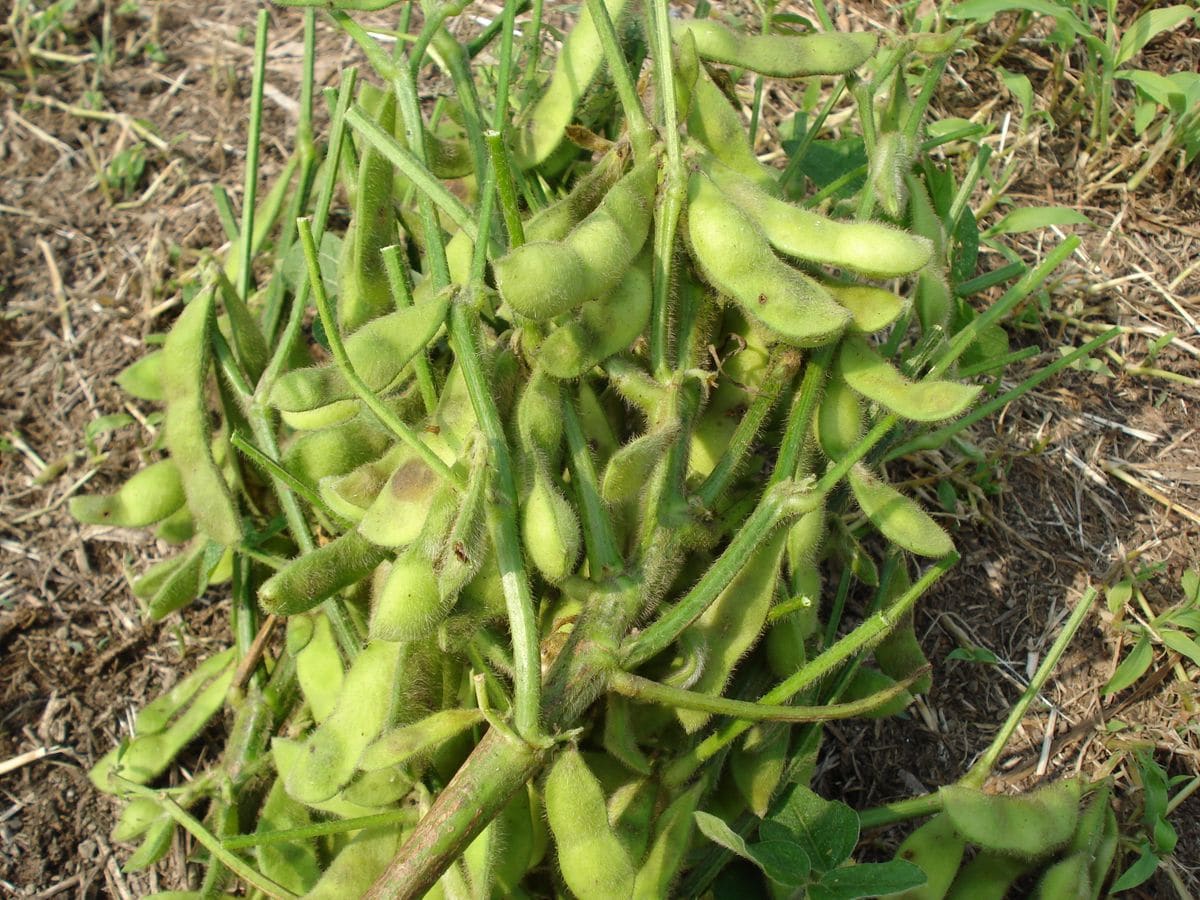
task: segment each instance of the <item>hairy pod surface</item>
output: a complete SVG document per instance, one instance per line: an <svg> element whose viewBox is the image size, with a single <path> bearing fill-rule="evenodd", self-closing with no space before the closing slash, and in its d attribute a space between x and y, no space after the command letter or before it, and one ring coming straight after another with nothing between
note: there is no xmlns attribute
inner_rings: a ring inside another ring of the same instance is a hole
<svg viewBox="0 0 1200 900"><path fill-rule="evenodd" d="M174 459L163 459L145 467L128 479L114 495L90 495L74 497L69 501L69 510L72 516L82 523L132 528L146 527L169 517L185 504L185 496L182 478Z"/></svg>
<svg viewBox="0 0 1200 900"><path fill-rule="evenodd" d="M819 74L837 74L851 71L864 63L875 49L876 37L866 33L833 33L798 35L754 35L732 30L711 19L691 19L673 23L673 30L677 35L685 30L694 38L697 52L703 59L750 70L765 75L784 78L795 78Z"/></svg>
<svg viewBox="0 0 1200 900"><path fill-rule="evenodd" d="M954 548L953 542L947 532L915 502L876 476L863 463L857 463L847 475L855 500L871 522L884 536L897 545L918 555L937 558L952 552Z"/></svg>
<svg viewBox="0 0 1200 900"><path fill-rule="evenodd" d="M277 615L288 616L306 612L333 596L336 592L356 583L371 573L387 557L387 549L374 544L352 529L323 546L290 562L259 587L259 602L266 611Z"/></svg>
<svg viewBox="0 0 1200 900"><path fill-rule="evenodd" d="M837 361L838 371L852 389L863 396L902 418L919 422L936 422L956 417L962 413L974 402L983 387L945 380L931 379L911 381L903 376L895 367L876 352L862 337L851 335L842 342Z"/></svg>

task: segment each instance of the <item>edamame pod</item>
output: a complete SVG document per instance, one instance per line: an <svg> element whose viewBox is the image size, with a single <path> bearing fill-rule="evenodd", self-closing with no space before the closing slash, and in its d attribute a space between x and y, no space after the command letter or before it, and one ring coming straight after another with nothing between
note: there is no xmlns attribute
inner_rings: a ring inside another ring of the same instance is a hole
<svg viewBox="0 0 1200 900"><path fill-rule="evenodd" d="M873 652L880 670L894 680L900 681L908 679L921 670L928 669L929 665L915 633L913 615L911 609L875 648ZM904 560L897 560L890 579L885 587L886 597L883 607L887 608L912 585ZM919 677L909 689L912 694L928 693L932 685L932 678L928 673Z"/></svg>
<svg viewBox="0 0 1200 900"><path fill-rule="evenodd" d="M318 487L322 500L337 514L351 521L359 522L378 496L393 473L408 460L416 458L416 452L406 444L398 443L377 459L363 463L343 476L330 476L322 479Z"/></svg>
<svg viewBox="0 0 1200 900"><path fill-rule="evenodd" d="M320 880L321 870L315 844L310 840L289 840L291 841L260 844L254 848L258 871L297 896L305 894ZM307 809L287 795L282 779L276 778L267 794L259 813L255 831L260 834L276 830L284 830L311 825L312 819Z"/></svg>
<svg viewBox="0 0 1200 900"><path fill-rule="evenodd" d="M878 353L860 336L850 335L843 342L839 351L837 369L848 385L858 393L904 419L920 422L937 422L958 416L970 406L981 391L981 387L947 380L929 379L911 382Z"/></svg>
<svg viewBox="0 0 1200 900"><path fill-rule="evenodd" d="M577 103L596 76L604 59L599 33L588 8L584 6L578 20L565 41L555 63L555 68L548 86L534 106L525 129L520 132L517 150L518 164L523 168L532 168L546 160L562 142L566 128L571 122ZM619 19L627 0L604 0L610 17L615 22Z"/></svg>
<svg viewBox="0 0 1200 900"><path fill-rule="evenodd" d="M283 449L281 461L285 468L308 486L315 489L323 478L340 476L371 460L376 459L389 448L392 438L388 432L379 427L372 416L360 415L341 425L297 434Z"/></svg>
<svg viewBox="0 0 1200 900"><path fill-rule="evenodd" d="M365 539L378 546L392 548L404 547L415 541L424 525L427 513L442 487L442 478L421 458L413 455L402 462L392 474L362 517L357 530Z"/></svg>
<svg viewBox="0 0 1200 900"><path fill-rule="evenodd" d="M441 292L426 303L404 308L371 320L345 339L346 352L356 373L373 392L382 393L394 387L415 355L424 349L444 322L449 306L449 296ZM354 398L354 392L341 370L334 364L293 370L282 376L271 389L270 403L281 411L293 413L320 409L336 402Z"/></svg>
<svg viewBox="0 0 1200 900"><path fill-rule="evenodd" d="M872 334L890 326L909 308L909 301L890 291L869 285L839 283L841 282L821 282L838 303L846 308L851 316L850 331L862 334Z"/></svg>
<svg viewBox="0 0 1200 900"><path fill-rule="evenodd" d="M817 437L822 451L830 460L839 461L858 443L863 434L864 414L858 395L850 389L844 380L836 375L828 379L817 413Z"/></svg>
<svg viewBox="0 0 1200 900"><path fill-rule="evenodd" d="M856 463L848 473L847 478L856 501L871 522L881 533L895 544L918 555L937 558L952 552L954 548L953 542L945 530L914 501L874 475L863 463Z"/></svg>
<svg viewBox="0 0 1200 900"><path fill-rule="evenodd" d="M710 151L722 164L748 179L761 189L768 191L777 190L777 176L774 171L759 162L750 143L742 116L702 66L694 85L687 121L689 134Z"/></svg>
<svg viewBox="0 0 1200 900"><path fill-rule="evenodd" d="M780 783L787 758L789 734L787 728L758 724L748 731L742 743L733 750L730 759L730 772L737 788L752 813L760 819L766 816L772 798Z"/></svg>
<svg viewBox="0 0 1200 900"><path fill-rule="evenodd" d="M648 268L648 258L643 256L643 262L634 264L611 293L583 304L572 319L552 332L542 343L536 354L538 365L556 379L577 379L607 358L623 351L644 332L651 312L651 286Z"/></svg>
<svg viewBox="0 0 1200 900"><path fill-rule="evenodd" d="M576 182L567 195L534 215L522 225L527 242L560 241L568 235L573 228L595 209L622 174L623 162L621 155L615 152L610 152L600 159L590 171Z"/></svg>
<svg viewBox="0 0 1200 900"><path fill-rule="evenodd" d="M320 879L306 896L306 900L343 900L364 895L378 876L384 871L399 845L402 836L399 826L386 826L362 830L341 850L325 870Z"/></svg>
<svg viewBox="0 0 1200 900"><path fill-rule="evenodd" d="M1026 860L985 849L980 851L969 863L960 870L946 896L946 900L1005 900L1012 885L1033 866Z"/></svg>
<svg viewBox="0 0 1200 900"><path fill-rule="evenodd" d="M560 468L564 430L562 414L562 402L558 383L541 370L535 370L531 375L517 403L517 432L520 448L530 465L537 464L550 471Z"/></svg>
<svg viewBox="0 0 1200 900"><path fill-rule="evenodd" d="M258 598L263 609L276 615L288 616L306 612L320 604L340 590L358 582L371 573L387 556L387 549L371 543L354 529L311 552L294 559L260 586Z"/></svg>
<svg viewBox="0 0 1200 900"><path fill-rule="evenodd" d="M656 160L650 158L636 166L611 188L600 205L561 241L525 243L495 262L493 267L497 286L504 301L517 313L539 321L554 318L612 290L617 286L646 241L650 224L658 170Z"/></svg>
<svg viewBox="0 0 1200 900"><path fill-rule="evenodd" d="M875 49L876 36L866 33L846 33L836 32L788 35L754 35L731 30L710 18L685 20L673 23L672 30L677 39L684 30L693 36L698 54L703 59L753 71L765 75L784 78L795 78L818 74L838 74L851 71L864 63Z"/></svg>
<svg viewBox="0 0 1200 900"><path fill-rule="evenodd" d="M606 802L599 783L577 750L570 748L562 751L550 769L545 784L545 804L551 830L554 836L560 869L569 888L581 900L609 900L632 895L635 881L635 872L631 861L609 823Z"/></svg>
<svg viewBox="0 0 1200 900"><path fill-rule="evenodd" d="M1090 857L1086 851L1078 851L1051 865L1043 874L1037 885L1035 896L1039 900L1090 900L1093 894L1093 889L1090 876Z"/></svg>
<svg viewBox="0 0 1200 900"><path fill-rule="evenodd" d="M835 340L848 325L850 316L816 281L790 267L774 254L756 223L725 197L707 177L697 173L691 176L689 183L688 234L693 257L707 280L723 293L733 298L745 313L787 343L801 347L818 346Z"/></svg>
<svg viewBox="0 0 1200 900"><path fill-rule="evenodd" d="M205 388L209 361L211 329L214 323L214 292L210 289L202 291L185 307L167 337L163 349L162 384L166 406L164 432L166 445L181 475L188 504L200 530L218 543L229 546L238 543L242 536L242 524L232 495L221 471L213 457L211 446L211 423L205 397Z"/></svg>
<svg viewBox="0 0 1200 900"><path fill-rule="evenodd" d="M658 900L669 895L669 888L681 868L686 849L690 841L694 824L693 814L698 803L701 787L698 783L682 794L671 803L658 819L654 841L636 876L633 894L634 900Z"/></svg>
<svg viewBox="0 0 1200 900"><path fill-rule="evenodd" d="M220 581L215 570L225 557L226 549L219 544L202 536L193 541L192 545L178 557L178 564L162 569L157 567L133 585L135 594L146 594L149 599L147 610L151 620L158 621L189 603L201 595L210 582Z"/></svg>
<svg viewBox="0 0 1200 900"><path fill-rule="evenodd" d="M725 194L744 212L754 220L773 247L785 255L812 262L842 268L875 278L889 278L917 272L930 261L933 248L928 240L883 223L868 221L838 221L781 200L732 169L715 162L705 167L706 171Z"/></svg>
<svg viewBox="0 0 1200 900"><path fill-rule="evenodd" d="M134 734L147 735L163 731L169 724L201 690L226 670L235 659L236 652L233 647L207 658L199 664L192 672L163 694L146 705L136 716L134 722Z"/></svg>
<svg viewBox="0 0 1200 900"><path fill-rule="evenodd" d="M287 624L288 650L295 656L297 677L301 692L311 711L314 722L319 725L326 719L333 710L344 679L344 672L341 655L329 621L324 614L318 612L308 616L294 616L289 618ZM307 639L302 647L296 647L295 631L308 630Z"/></svg>
<svg viewBox="0 0 1200 900"><path fill-rule="evenodd" d="M899 219L904 213L908 200L905 176L910 172L916 152L915 140L905 133L896 131L885 131L878 134L869 163L869 179L877 200L886 213L894 219Z"/></svg>
<svg viewBox="0 0 1200 900"><path fill-rule="evenodd" d="M75 519L84 524L107 525L130 528L142 528L163 520L179 510L186 503L182 478L176 463L170 459L163 459L149 465L133 475L113 495L92 495L73 497L69 502L69 512Z"/></svg>
<svg viewBox="0 0 1200 900"><path fill-rule="evenodd" d="M438 711L414 723L386 731L365 749L358 761L358 767L366 771L371 771L404 765L427 756L444 743L484 720L482 712L477 709L457 709L453 708Z"/></svg>
<svg viewBox="0 0 1200 900"><path fill-rule="evenodd" d="M451 611L440 595L434 566L421 545L414 544L401 553L374 592L369 629L372 640L389 641L412 641L427 636Z"/></svg>
<svg viewBox="0 0 1200 900"><path fill-rule="evenodd" d="M1014 796L990 796L976 789L956 784L942 787L939 793L945 810L959 833L968 841L995 851L1032 860L1046 857L1069 842L1075 832L1081 788L1080 779L1075 778L1057 781L1026 794Z"/></svg>
<svg viewBox="0 0 1200 900"><path fill-rule="evenodd" d="M898 895L898 900L942 900L948 892L958 872L965 850L965 841L955 829L949 816L944 813L939 813L911 833L901 844L894 857L918 865L926 876L926 883Z"/></svg>
<svg viewBox="0 0 1200 900"><path fill-rule="evenodd" d="M533 486L522 508L521 529L526 553L541 574L553 584L557 584L573 572L581 547L580 523L575 510L544 471L539 470L535 476Z"/></svg>

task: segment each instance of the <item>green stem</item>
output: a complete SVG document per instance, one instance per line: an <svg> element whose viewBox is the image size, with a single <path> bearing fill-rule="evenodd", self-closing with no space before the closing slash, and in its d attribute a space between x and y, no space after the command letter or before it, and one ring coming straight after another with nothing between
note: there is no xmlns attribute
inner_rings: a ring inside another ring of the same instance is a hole
<svg viewBox="0 0 1200 900"><path fill-rule="evenodd" d="M241 246L238 287L242 300L248 300L252 283L253 235L261 140L262 106L266 61L269 12L262 8L257 14L254 64L251 93L241 228L240 232Z"/></svg>
<svg viewBox="0 0 1200 900"><path fill-rule="evenodd" d="M860 827L864 831L920 818L924 818L941 812L943 805L940 793L934 792L928 794L882 805L859 812Z"/></svg>
<svg viewBox="0 0 1200 900"><path fill-rule="evenodd" d="M1007 744L1023 719L1029 707L1042 690L1093 605L1097 595L1096 589L1089 586L1068 618L1062 629L1004 723L988 748L960 781L961 785L980 788L994 769Z"/></svg>
<svg viewBox="0 0 1200 900"><path fill-rule="evenodd" d="M337 328L336 319L323 284L318 255L309 220L300 219L297 227L306 262L309 283L335 362L355 393L382 424L419 455L428 467L444 479L461 489L465 488L465 480L461 474L454 471L362 381L354 369Z"/></svg>
<svg viewBox="0 0 1200 900"><path fill-rule="evenodd" d="M501 419L484 372L475 336L477 320L460 298L451 304L451 338L456 360L461 368L475 413L490 449L491 463L495 470L496 502L488 504L488 520L504 590L514 657L514 724L518 733L529 742L540 741L541 665L535 608L524 563L518 524L518 497L511 456Z"/></svg>
<svg viewBox="0 0 1200 900"><path fill-rule="evenodd" d="M640 161L646 158L653 143L653 130L644 113L629 66L621 49L616 31L603 0L587 0L587 6L599 36L605 60L608 66L624 112L636 161Z"/></svg>
<svg viewBox="0 0 1200 900"><path fill-rule="evenodd" d="M829 345L816 350L807 360L804 376L793 400L777 459L768 484L773 485L787 478L799 478L801 474L799 470L805 444L811 432L813 414L823 392L834 345Z"/></svg>
<svg viewBox="0 0 1200 900"><path fill-rule="evenodd" d="M807 663L760 699L759 703L773 705L785 704L805 687L827 676L848 659L873 646L890 632L914 606L918 598L958 561L958 555L952 552L933 565L887 609L878 611L831 647ZM666 783L676 785L686 782L701 764L722 750L750 727L749 722L735 721L727 724L676 760L663 775Z"/></svg>
<svg viewBox="0 0 1200 900"><path fill-rule="evenodd" d="M376 828L399 824L414 824L418 817L417 810L410 808L402 808L372 815L318 822L305 826L233 836L220 842L225 849L232 850L281 843L289 843L369 828Z"/></svg>
<svg viewBox="0 0 1200 900"><path fill-rule="evenodd" d="M290 491L297 495L311 506L320 510L334 521L343 522L343 518L327 507L319 495L290 472L279 462L258 448L239 432L234 431L231 436L231 444L271 478L276 479L285 484Z"/></svg>
<svg viewBox="0 0 1200 900"><path fill-rule="evenodd" d="M404 248L398 245L392 245L382 249L381 253L389 280L392 296L398 308L411 307L414 303L410 280L410 272ZM428 361L427 350L423 348L414 358L413 365L426 414L433 415L438 401L436 389Z"/></svg>
<svg viewBox="0 0 1200 900"><path fill-rule="evenodd" d="M611 518L599 492L597 475L593 465L590 451L572 399L564 396L562 406L564 427L570 460L572 480L582 517L590 576L593 581L606 580L620 573L624 566L614 533Z"/></svg>
<svg viewBox="0 0 1200 900"><path fill-rule="evenodd" d="M915 676L890 686L872 695L855 701L817 706L776 705L738 700L704 694L656 682L627 672L617 671L609 675L608 684L610 690L633 700L731 717L747 723L763 721L802 723L854 718L872 712L903 694L919 676Z"/></svg>
<svg viewBox="0 0 1200 900"><path fill-rule="evenodd" d="M703 613L741 570L762 543L775 528L815 507L819 495L802 491L795 482L788 480L769 488L756 508L722 554L695 586L685 596L662 612L656 621L635 637L628 639L620 649L621 666L626 669L635 669L666 648Z"/></svg>
<svg viewBox="0 0 1200 900"><path fill-rule="evenodd" d="M509 238L509 248L513 250L526 242L518 204L515 185L502 133L492 129L485 134L485 140L492 169L499 195L502 213Z"/></svg>

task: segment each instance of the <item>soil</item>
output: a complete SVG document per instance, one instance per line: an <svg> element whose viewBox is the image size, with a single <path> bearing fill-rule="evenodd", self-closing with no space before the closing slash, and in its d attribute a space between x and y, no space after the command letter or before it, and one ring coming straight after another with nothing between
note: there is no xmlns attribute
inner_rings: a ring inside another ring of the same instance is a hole
<svg viewBox="0 0 1200 900"><path fill-rule="evenodd" d="M112 381L169 322L179 303L179 285L205 252L225 242L211 199L214 185L240 199L253 25L244 4L190 4L165 0L147 5L82 2L44 40L27 73L10 32L0 42L0 419L0 762L12 761L0 777L0 887L15 896L131 897L188 886L197 875L183 840L150 872L122 873L126 852L109 841L115 806L88 783L86 770L127 731L134 711L228 639L228 610L220 591L160 625L147 626L126 578L169 550L140 532L77 525L65 512L76 492L113 486L137 468L156 436L152 406L130 401ZM1169 154L1135 194L1116 188L1129 169L1106 183L1103 176L1133 148L1091 155L1066 106L1050 110L1058 128L1036 121L1018 142L990 137L997 158L1015 163L1005 194L1018 204L1053 203L1082 209L1097 227L1074 229L1083 245L1058 275L1044 315L1013 341L1043 348L1026 373L1110 323L1132 329L1112 344L1108 375L1073 369L974 428L968 439L986 461L973 472L941 453L920 454L896 470L937 509L931 476L951 477L962 563L924 599L915 623L934 668L935 689L903 718L842 724L828 730L818 787L861 808L933 788L961 775L988 742L1085 587L1131 567L1162 561L1166 568L1146 586L1147 602L1158 612L1180 599L1179 576L1197 560L1200 532L1200 439L1197 383L1127 372L1140 364L1195 380L1200 374L1200 197L1196 167L1181 169ZM1195 681L1180 681L1162 655L1142 685L1102 701L1099 692L1128 643L1099 602L1044 693L1025 718L993 782L996 789L1017 789L1068 772L1113 773L1124 813L1135 819L1140 796L1126 748L1146 744L1171 774L1196 774L1200 735L1183 711L1194 708ZM263 149L264 180L281 167L294 125L301 49L299 14L273 8ZM1005 37L994 28L951 64L938 105L943 113L999 123L1020 110L984 63ZM1200 884L1200 794L1173 815L1181 840L1171 865L1194 894ZM1200 43L1194 27L1156 42L1141 63L1167 72L1198 65ZM1042 103L1051 94L1047 62L1021 43L1002 62L1029 76ZM330 86L350 51L345 39L322 26L318 82ZM889 4L855 4L845 15L849 27L893 25ZM89 422L124 410L133 423L93 437L94 452L81 448ZM1045 232L1012 240L1027 261L1037 261L1057 238ZM127 190L117 183L114 163L142 158L145 170ZM991 650L998 666L946 659L967 644ZM787 96L771 92L772 123L789 113ZM1166 330L1179 335L1150 361L1151 340ZM871 852L883 853L900 838L895 830L878 834ZM200 743L187 763L198 766L221 745ZM1162 872L1145 895L1170 896L1170 883Z"/></svg>

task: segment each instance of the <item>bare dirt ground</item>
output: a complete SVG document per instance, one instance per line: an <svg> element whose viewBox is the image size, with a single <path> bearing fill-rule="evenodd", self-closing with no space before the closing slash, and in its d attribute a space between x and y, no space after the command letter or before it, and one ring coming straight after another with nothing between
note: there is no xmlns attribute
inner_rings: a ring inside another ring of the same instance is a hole
<svg viewBox="0 0 1200 900"><path fill-rule="evenodd" d="M251 48L251 12L241 4L192 5L166 0L122 13L113 3L81 3L34 52L19 53L7 32L0 43L0 434L0 839L0 887L16 896L133 896L186 885L195 875L182 840L157 870L128 876L119 867L126 851L108 841L115 806L92 789L85 772L127 730L131 713L229 635L221 594L158 627L145 627L124 575L164 552L140 533L80 527L65 514L65 501L77 491L114 485L133 470L152 439L152 409L130 404L111 379L142 352L146 335L166 330L178 302L178 281L199 257L225 241L210 198L214 183L240 197ZM1178 601L1181 571L1196 564L1200 525L1200 427L1197 382L1131 374L1109 357L1110 376L1072 370L975 429L970 439L988 461L987 480L936 453L917 457L908 469L913 485L937 508L929 476L950 476L960 496L955 514L963 563L926 599L916 622L935 667L935 691L906 717L829 729L819 787L862 807L934 787L960 776L987 743L1084 587L1129 564L1166 563L1146 592L1155 610ZM1080 207L1098 227L1076 230L1084 244L1060 274L1047 315L1013 342L1043 347L1026 371L1110 323L1132 329L1111 346L1128 367L1140 366L1156 333L1177 332L1152 365L1192 380L1200 375L1200 179L1168 158L1135 195L1103 186L1098 161L1081 162L1078 123L1062 121L1001 149L1019 164L1006 193L1017 202ZM998 780L1017 788L1070 771L1115 774L1125 810L1136 814L1139 793L1123 750L1145 742L1173 774L1197 772L1200 741L1195 716L1195 682L1177 679L1165 655L1139 686L1102 703L1098 692L1125 648L1100 610L1090 617L1045 695L1023 723ZM301 53L299 15L275 9L269 55L264 173L276 171L287 152ZM983 62L1004 36L989 31L978 49L955 58L938 106L948 113L998 123L1016 106ZM1193 797L1174 816L1182 837L1173 865L1195 893L1200 866L1200 803ZM1165 71L1198 64L1200 40L1193 30L1157 42L1147 56ZM125 410L136 424L96 438L97 455L83 449L84 428L98 417ZM348 49L342 38L324 31L317 80L330 85ZM116 161L141 155L146 169L127 192L106 183ZM891 24L887 4L860 4L845 16L850 27ZM1043 59L1019 46L1004 65L1025 70L1038 89L1047 76ZM988 648L1003 662L998 668L944 658L965 643ZM1055 236L1019 245L1026 260L1037 260ZM1146 896L1171 896L1162 875ZM881 834L878 848L893 845L896 834Z"/></svg>

